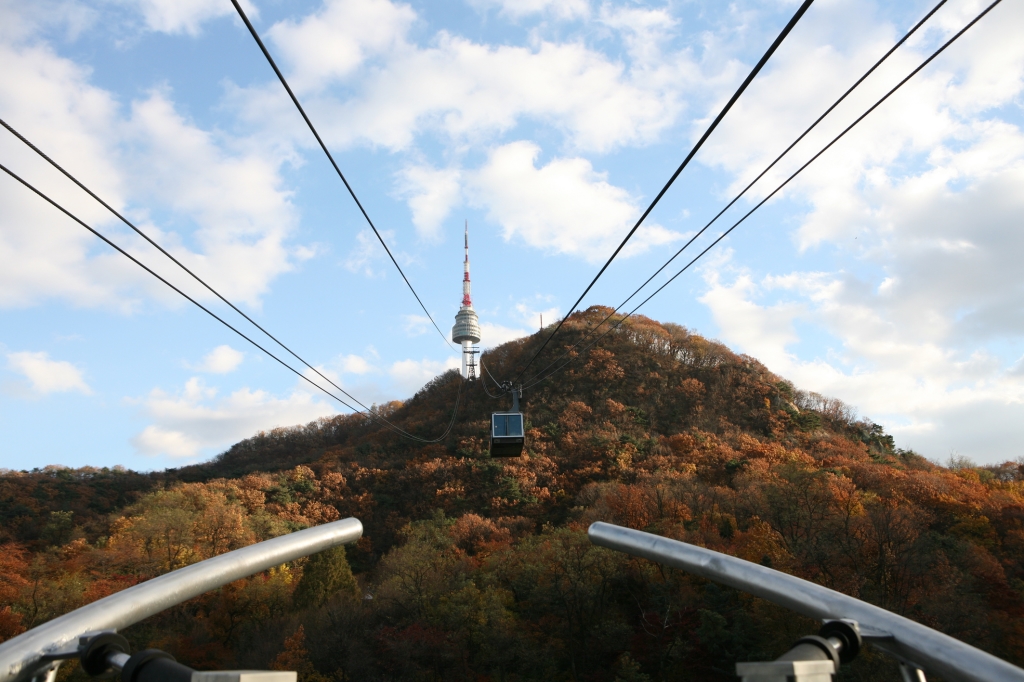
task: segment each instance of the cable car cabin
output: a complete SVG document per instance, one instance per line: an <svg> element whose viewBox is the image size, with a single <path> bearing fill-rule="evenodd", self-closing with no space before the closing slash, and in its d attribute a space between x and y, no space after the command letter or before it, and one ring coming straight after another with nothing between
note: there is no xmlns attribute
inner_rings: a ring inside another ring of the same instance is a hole
<svg viewBox="0 0 1024 682"><path fill-rule="evenodd" d="M508 412L506 413L492 413L490 447L490 453L492 457L517 457L521 455L524 447L524 421L523 414L519 412Z"/></svg>

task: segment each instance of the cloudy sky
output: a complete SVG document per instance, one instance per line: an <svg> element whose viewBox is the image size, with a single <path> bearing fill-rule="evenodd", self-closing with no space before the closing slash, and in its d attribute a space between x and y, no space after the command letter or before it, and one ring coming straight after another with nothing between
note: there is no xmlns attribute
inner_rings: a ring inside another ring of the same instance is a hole
<svg viewBox="0 0 1024 682"><path fill-rule="evenodd" d="M460 302L462 221L470 223L474 290L486 346L506 341L564 313L795 10L796 1L465 0L445 3L389 0L251 0L244 6L441 329L448 330ZM1023 3L1007 0L760 211L642 310L652 318L679 323L755 357L802 388L839 397L895 434L897 444L941 461L953 453L987 463L1024 456L1024 267ZM227 0L0 0L0 116L279 338L367 404L408 396L459 359L426 321ZM294 424L343 411L5 175L0 174L0 467L116 465L149 470L198 461L261 429ZM934 1L818 0L583 304L618 304L934 5ZM977 0L949 0L931 21L694 247L702 248L984 7ZM238 318L7 132L0 129L0 161L233 323Z"/></svg>

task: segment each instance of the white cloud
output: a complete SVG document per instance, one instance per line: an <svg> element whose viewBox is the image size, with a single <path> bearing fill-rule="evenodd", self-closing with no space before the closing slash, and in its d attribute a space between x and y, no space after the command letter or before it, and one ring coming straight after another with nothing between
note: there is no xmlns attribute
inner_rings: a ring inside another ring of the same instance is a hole
<svg viewBox="0 0 1024 682"><path fill-rule="evenodd" d="M183 431L168 430L154 425L150 425L132 439L132 444L140 453L151 456L165 455L174 458L196 458L204 448L204 442L196 438L191 437Z"/></svg>
<svg viewBox="0 0 1024 682"><path fill-rule="evenodd" d="M889 311L883 295L876 294L853 278L831 273L793 273L784 277L767 277L756 284L748 274L738 274L730 285L722 282L717 272L708 275L709 289L700 300L709 306L724 341L764 362L771 370L795 382L798 387L841 398L886 427L896 436L898 446L914 448L933 458L943 458L951 448L985 462L1017 457L1016 437L1024 433L1024 378L1014 373L1013 367L986 352L948 344L947 324L922 326ZM818 351L796 353L791 347L804 340L793 331L796 320L828 336ZM933 307L918 315L946 321ZM768 305L759 301L781 294L785 300ZM973 418L987 411L1006 421Z"/></svg>
<svg viewBox="0 0 1024 682"><path fill-rule="evenodd" d="M561 129L578 148L604 152L624 144L650 141L671 123L680 112L678 89L646 74L633 80L623 67L579 43L542 43L535 48L483 45L443 33L438 36L436 47L401 52L365 86L362 96L331 106L335 113L330 120L345 121L345 127L333 126L328 134L340 143L352 143L360 138L395 149L408 147L418 132L435 129L454 138L475 138L511 129L523 118L541 119ZM681 65L673 69L680 86L695 79L696 73L687 73L685 56L681 56Z"/></svg>
<svg viewBox="0 0 1024 682"><path fill-rule="evenodd" d="M778 367L786 364L791 358L786 347L799 340L793 326L794 318L801 312L799 307L791 304L766 307L759 306L749 299L757 288L748 275L739 275L731 285L721 285L717 271L709 271L710 289L698 300L710 308L714 319L726 339L743 349L757 349L756 357L770 367Z"/></svg>
<svg viewBox="0 0 1024 682"><path fill-rule="evenodd" d="M412 219L420 238L435 239L439 237L442 225L452 210L461 200L461 173L459 169L437 169L424 165L411 165L404 168L399 174L398 195L405 197L412 213Z"/></svg>
<svg viewBox="0 0 1024 682"><path fill-rule="evenodd" d="M0 104L4 120L30 139L45 140L46 150L73 174L93 180L94 189L116 206L123 205L123 186L113 158L112 144L102 135L116 113L116 105L110 94L88 84L87 71L40 45L20 48L0 43L0 62L4 63L5 76L0 81ZM49 296L63 296L82 304L95 304L108 299L113 288L131 277L130 268L109 258L88 258L97 243L95 238L60 214L6 175L0 177L0 263L0 306L26 306ZM79 192L68 192L67 184L46 168L29 149L5 132L0 138L0 151L6 165L87 222L100 226L109 221L104 210Z"/></svg>
<svg viewBox="0 0 1024 682"><path fill-rule="evenodd" d="M432 325L429 318L424 315L408 314L403 316L405 321L404 329L407 334L412 337L418 336L432 329Z"/></svg>
<svg viewBox="0 0 1024 682"><path fill-rule="evenodd" d="M624 145L650 142L675 121L684 108L683 95L700 95L709 81L688 51L666 54L649 48L642 63L627 65L587 46L581 39L558 42L535 40L528 46L481 44L442 30L434 34L428 46L417 45L407 36L411 18L407 6L373 0L332 3L326 11L293 24L280 24L270 33L281 38L278 47L287 54L296 54L294 78L315 88L303 101L329 145L342 148L365 143L398 151L412 148L418 135L437 133L459 143L474 142L510 130L523 121L540 121L561 131L574 148L606 152ZM276 81L263 86L233 89L229 100L238 115L277 139L284 137L291 143L309 145L308 133L297 124L295 114ZM393 17L364 36L353 36L351 27L341 27L337 43L324 48L332 54L315 60L316 45L306 42L305 34L318 35L339 21L326 16L345 12L376 13ZM638 27L623 20L620 30L634 34ZM382 49L376 60L366 58Z"/></svg>
<svg viewBox="0 0 1024 682"><path fill-rule="evenodd" d="M528 329L509 327L492 323L484 322L481 325L481 346L484 348L492 348L513 340L527 336L534 333Z"/></svg>
<svg viewBox="0 0 1024 682"><path fill-rule="evenodd" d="M22 375L27 379L33 392L40 395L75 391L89 395L92 391L83 379L81 371L71 363L65 361L51 360L46 352L24 352L7 353L7 363L9 369Z"/></svg>
<svg viewBox="0 0 1024 682"><path fill-rule="evenodd" d="M856 191L920 167L921 159L934 160L978 134L984 125L973 117L983 110L1011 102L1024 88L1024 48L1010 25L1024 18L1023 9L1007 4L996 9L831 149L791 186L789 193L808 197L816 206L829 209L816 221L814 215L801 232L801 244L806 247L845 234L844 227L872 219ZM736 176L730 193L747 183L893 44L903 31L878 17L878 6L869 2L841 2L815 8L751 86L702 150L699 160L725 169ZM951 3L939 11L929 26L891 57L754 189L762 196L824 145L914 68L940 43L962 27L982 6L973 2Z"/></svg>
<svg viewBox="0 0 1024 682"><path fill-rule="evenodd" d="M461 368L461 357L450 357L442 361L426 359L418 360L409 359L393 363L388 372L398 395L411 396L427 382L448 370Z"/></svg>
<svg viewBox="0 0 1024 682"><path fill-rule="evenodd" d="M90 84L88 71L59 56L43 44L21 47L0 43L0 60L5 64L5 77L0 83L0 106L7 121L117 208L230 299L256 306L274 278L291 268L291 260L308 256L308 250L290 250L286 242L298 219L287 192L282 189L278 169L286 157L247 141L204 131L182 117L165 91L155 91L132 104L126 117L110 93ZM148 297L179 305L181 301L145 273L7 177L0 178L0 288L0 306L30 306L49 298L61 298L77 304L132 310ZM99 207L10 135L0 136L0 152L12 168L92 226L97 227L188 292L205 299L212 297ZM164 231L152 225L146 212L133 208L143 204L168 215L181 231ZM194 241L200 248L194 251L183 244Z"/></svg>
<svg viewBox="0 0 1024 682"><path fill-rule="evenodd" d="M193 36L198 35L202 24L207 21L227 15L236 14L233 6L228 2L220 2L213 0L135 0L123 3L140 11L149 30L173 34L183 33ZM258 10L247 0L241 0L240 4L250 19L258 18Z"/></svg>
<svg viewBox="0 0 1024 682"><path fill-rule="evenodd" d="M276 24L267 32L283 57L293 68L294 74L288 78L291 84L297 91L316 89L331 81L349 76L369 57L402 48L405 34L417 16L408 5L392 3L387 0L326 0L320 11L297 22L286 20Z"/></svg>
<svg viewBox="0 0 1024 682"><path fill-rule="evenodd" d="M94 27L101 14L96 9L72 0L39 0L29 3L22 3L5 0L0 11L4 19L0 24L0 40L21 41L45 30L61 32L70 40L75 40L85 31Z"/></svg>
<svg viewBox="0 0 1024 682"><path fill-rule="evenodd" d="M221 374L229 373L237 369L244 359L244 353L238 351L227 345L220 345L207 354L199 365L194 367L195 370L208 373Z"/></svg>
<svg viewBox="0 0 1024 682"><path fill-rule="evenodd" d="M354 273L361 273L368 277L382 277L387 269L376 269L375 265L382 261L389 261L386 251L376 236L370 228L365 228L356 234L356 245L349 253L345 261L345 268ZM395 235L393 231L383 230L381 235L390 248L394 250Z"/></svg>
<svg viewBox="0 0 1024 682"><path fill-rule="evenodd" d="M793 235L797 251L835 271L782 270L759 277L719 265L708 268L708 290L701 300L709 306L723 338L804 388L838 396L888 427L899 443L940 459L954 449L985 463L1021 455L1016 445L1024 431L1024 377L1015 371L1024 324L1024 280L1017 257L1024 247L1019 218L1024 208L1018 189L1024 180L1024 140L1018 112L1002 108L1024 93L1024 46L1011 26L1024 19L1024 7L1000 6L791 185L789 198L810 206ZM824 4L777 56L768 72L756 81L706 147L700 158L732 173L737 190L892 44L899 32L876 16L870 2ZM937 26L903 49L817 131L756 192L762 195L921 61L928 52L982 8L975 2L950 3L936 16ZM744 248L736 242L736 257L745 257Z"/></svg>
<svg viewBox="0 0 1024 682"><path fill-rule="evenodd" d="M520 238L529 245L549 252L580 256L594 263L608 257L640 215L635 200L626 191L607 182L606 174L595 171L589 161L583 158L557 158L538 168L535 164L541 150L533 142L521 141L501 146L492 151L487 162L470 180L474 202L487 208L489 218L502 226L506 239ZM676 241L681 236L655 224L640 229L634 236L625 255L636 253L652 246Z"/></svg>
<svg viewBox="0 0 1024 682"><path fill-rule="evenodd" d="M199 228L191 235L202 247L202 253L191 253L180 247L170 250L228 298L255 306L275 277L291 269L291 254L285 242L296 224L297 216L287 191L282 189L278 169L284 158L250 146L242 152L228 151L231 146L246 147L195 127L177 112L165 93L157 91L144 100L133 102L131 120L128 128L130 142L138 152L133 158L137 164L131 176L137 192L192 219Z"/></svg>
<svg viewBox="0 0 1024 682"><path fill-rule="evenodd" d="M362 375L373 372L376 368L367 360L359 355L349 354L338 358L335 363L343 373Z"/></svg>
<svg viewBox="0 0 1024 682"><path fill-rule="evenodd" d="M649 9L638 7L617 7L606 3L602 5L599 16L600 23L619 31L633 59L642 64L656 64L663 59L662 46L672 35L679 22L667 8Z"/></svg>
<svg viewBox="0 0 1024 682"><path fill-rule="evenodd" d="M515 304L515 309L516 313L523 323L529 326L540 326L542 316L544 320L544 327L555 323L559 318L561 309L557 306L542 307L551 297L542 297L538 296L532 301L522 302Z"/></svg>
<svg viewBox="0 0 1024 682"><path fill-rule="evenodd" d="M965 454L1018 438L1024 299L1020 267L1024 145L1018 104L1024 84L1023 6L1005 2L789 189L783 210L808 208L793 236L800 263L771 264L772 272L711 270L704 300L727 339L803 385L847 399L915 442L937 449L947 440ZM598 261L608 255L635 220L642 202L633 186L599 171L610 165L583 157L700 133L703 121L679 121L689 105L712 114L747 68L737 60L771 30L763 5L729 5L729 28L709 13L710 30L677 42L680 33L700 24L671 6L540 0L476 0L528 27L501 35L502 45L433 29L406 4L384 0L327 0L307 15L278 23L267 34L329 145L338 151L362 145L397 153L395 193L408 203L420 239L434 239L461 202L473 201L513 239L540 250ZM96 86L88 69L56 54L57 33L78 33L102 11L49 1L4 5L0 31L0 107L6 118L89 184L236 300L257 306L273 281L312 250L288 243L299 219L281 175L282 163L299 164L311 138L275 79L250 89L234 88L219 112L189 100L198 116L238 115L199 126L169 89L107 91ZM867 0L836 0L808 14L697 158L728 174L733 190L747 181L901 33L881 13L907 14ZM145 275L7 179L0 180L0 307L31 306L50 299L123 310L172 299ZM949 2L936 17L939 26L909 45L770 178L777 181L981 8L977 1ZM0 136L0 157L86 220L115 234L140 255L149 251L7 136ZM328 364L367 382L365 396L408 395L451 362L405 360L390 366L352 355ZM230 3L142 0L129 4L150 30L195 36L206 22L231 14ZM213 441L185 425L158 420L138 436L148 449L194 453ZM391 267L371 232L363 232L346 265L374 276ZM506 326L485 322L486 343L534 328L543 301L530 302ZM679 238L656 224L638 234L625 255ZM187 393L164 399L214 413L232 399ZM480 165L470 150L489 148L493 153Z"/></svg>
<svg viewBox="0 0 1024 682"><path fill-rule="evenodd" d="M396 361L389 365L381 363L376 352L371 346L364 355L351 354L338 356L325 367L316 368L324 375L364 405L380 404L394 400L404 400L410 397L427 382L448 369L460 367L460 358L454 355L443 360L420 359L416 360L411 359ZM320 399L323 394L301 379L295 386L295 391ZM306 370L304 375L333 392L338 392L312 371ZM342 396L348 402L358 408L352 399ZM354 375L347 381L341 375Z"/></svg>
<svg viewBox="0 0 1024 682"><path fill-rule="evenodd" d="M159 389L154 389L142 402L145 413L153 422L132 439L132 444L140 453L153 456L162 455L178 458L195 458L206 455L263 430L306 423L315 419L336 414L336 410L330 404L313 398L309 393L297 391L282 399L260 390L240 389L220 399L216 388L208 387L198 378L191 378L178 395L170 395Z"/></svg>
<svg viewBox="0 0 1024 682"><path fill-rule="evenodd" d="M497 7L502 15L516 19L535 14L542 14L565 20L579 18L588 18L591 12L589 2L585 0L469 0L470 4L481 9Z"/></svg>

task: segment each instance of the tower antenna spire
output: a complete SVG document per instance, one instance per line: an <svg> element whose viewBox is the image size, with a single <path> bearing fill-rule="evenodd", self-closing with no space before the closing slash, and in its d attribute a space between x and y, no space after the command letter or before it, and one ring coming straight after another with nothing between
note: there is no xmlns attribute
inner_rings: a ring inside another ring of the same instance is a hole
<svg viewBox="0 0 1024 682"><path fill-rule="evenodd" d="M471 294L470 268L468 238L468 218L464 228L464 267L462 304L456 316L456 322L452 330L452 341L462 345L462 376L469 379L476 379L476 367L475 354L480 352L472 346L480 341L480 328L477 314L473 308Z"/></svg>

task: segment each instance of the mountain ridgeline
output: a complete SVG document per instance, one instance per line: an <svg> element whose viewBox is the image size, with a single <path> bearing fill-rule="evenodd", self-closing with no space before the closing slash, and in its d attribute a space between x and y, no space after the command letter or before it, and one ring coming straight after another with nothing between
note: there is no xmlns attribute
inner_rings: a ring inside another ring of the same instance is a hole
<svg viewBox="0 0 1024 682"><path fill-rule="evenodd" d="M407 432L429 439L443 431L458 400L455 424L444 442L426 445L405 439L362 415L340 416L257 434L204 464L152 474L51 468L0 475L0 639L136 582L252 542L345 516L359 517L366 530L359 543L231 584L126 630L134 648L158 647L199 668L279 668L299 671L302 682L366 680L549 680L647 682L666 680L729 680L735 661L775 658L816 624L747 595L590 545L585 528L597 519L670 536L786 571L906 615L1020 665L1024 659L1024 464L982 467L954 460L945 468L897 447L881 426L860 418L840 401L800 391L756 361L678 326L633 317L589 350L571 348L611 310L597 306L572 316L532 369L537 372L564 353L571 363L524 395L528 445L521 458L493 459L486 453L489 414L509 408L510 399L488 397L483 380L463 384L455 371L438 376L408 401L373 408ZM543 341L546 331L485 352L483 362L494 377L514 377ZM868 650L841 672L841 680L899 680L894 662ZM83 674L65 665L62 680Z"/></svg>
<svg viewBox="0 0 1024 682"><path fill-rule="evenodd" d="M568 318L555 343L532 368L533 374L560 357L556 367L571 359L564 369L526 393L523 404L532 443L539 444L556 441L560 419L566 412L586 408L594 419L622 422L622 413L650 439L693 431L721 434L744 432L759 438L786 439L786 434L826 432L866 444L873 454L893 454L893 442L878 425L856 420L853 410L838 400L800 391L749 356L737 355L722 344L691 333L679 325L655 322L643 317L633 318L580 357L576 350L569 350L612 310L596 306ZM511 397L494 400L484 392L497 393L498 389L488 378L465 386L453 432L443 445L424 448L359 415L324 418L303 426L273 429L238 443L212 461L177 471L186 480L239 476L252 471L285 468L326 458L393 467L424 454L479 458L486 450L490 412L510 409ZM451 370L428 383L411 400L374 407L376 412L412 434L429 439L444 431L459 393L457 370ZM486 352L482 360L493 377L506 378L517 375L551 329Z"/></svg>

